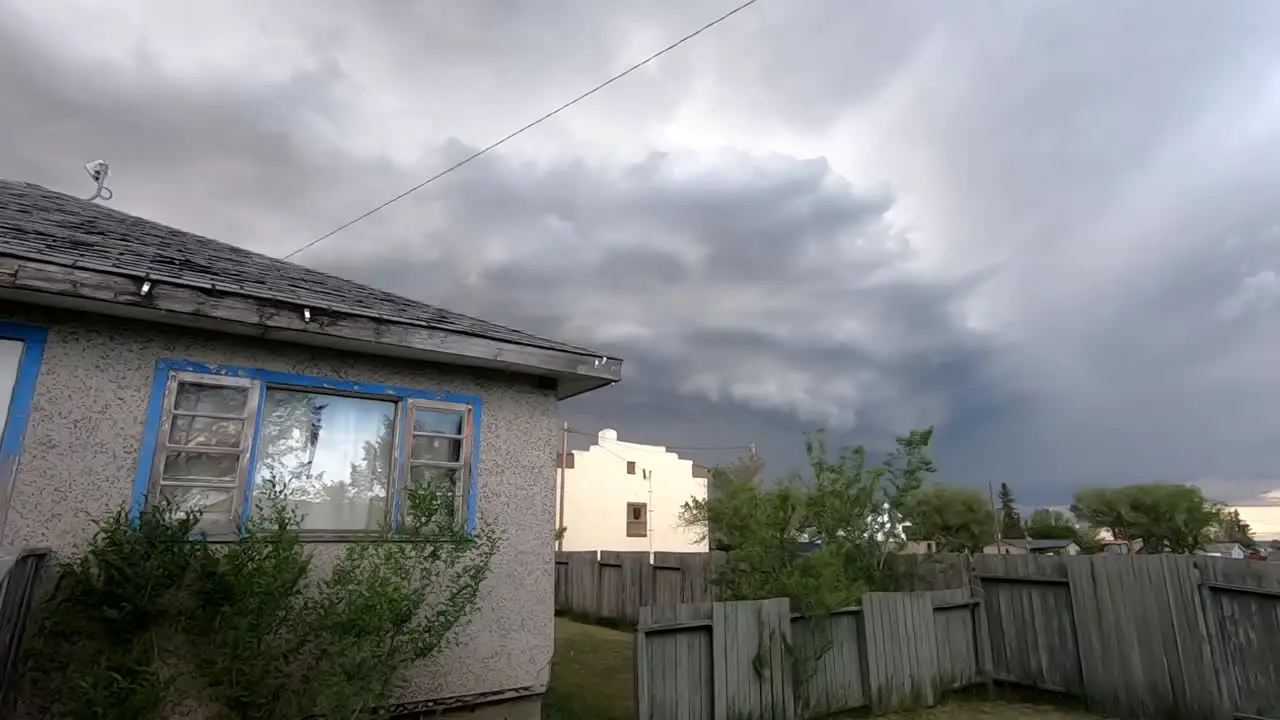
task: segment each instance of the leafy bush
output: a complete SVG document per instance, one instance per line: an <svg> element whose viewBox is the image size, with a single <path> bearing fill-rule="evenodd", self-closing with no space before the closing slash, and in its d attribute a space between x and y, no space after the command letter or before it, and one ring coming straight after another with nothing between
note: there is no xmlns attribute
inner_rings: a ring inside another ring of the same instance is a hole
<svg viewBox="0 0 1280 720"><path fill-rule="evenodd" d="M148 508L133 522L123 509L102 520L86 552L61 565L59 582L28 645L20 713L30 717L108 720L141 720L179 715L212 719L295 720L313 715L353 719L390 700L403 670L440 652L474 607L497 545L497 534L484 529L472 537L439 523L447 504L429 489L414 486L407 491L407 516L396 532L339 546L303 544L298 534L299 517L270 492L240 539L223 543L192 540L199 516L167 506ZM333 549L332 564L317 561L314 573L312 548Z"/></svg>

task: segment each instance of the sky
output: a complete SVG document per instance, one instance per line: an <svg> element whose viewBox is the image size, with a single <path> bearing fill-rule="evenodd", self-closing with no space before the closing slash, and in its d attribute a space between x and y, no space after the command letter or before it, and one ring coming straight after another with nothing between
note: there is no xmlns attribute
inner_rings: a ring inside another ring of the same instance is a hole
<svg viewBox="0 0 1280 720"><path fill-rule="evenodd" d="M1280 3L1264 0L1166 2L762 0L684 46L393 206L298 255L294 260L408 296L624 357L624 383L563 404L566 421L588 434L609 426L629 441L684 447L756 446L775 472L803 462L802 432L825 426L834 444L862 442L877 453L907 429L933 424L940 480L978 485L1009 482L1024 505L1066 505L1076 487L1152 481L1199 482L1215 499L1242 506L1280 506L1280 202ZM732 8L721 0L323 2L0 1L0 175L88 196L87 161L110 162L113 207L279 257L441 170ZM730 450L686 452L705 464L733 459Z"/></svg>

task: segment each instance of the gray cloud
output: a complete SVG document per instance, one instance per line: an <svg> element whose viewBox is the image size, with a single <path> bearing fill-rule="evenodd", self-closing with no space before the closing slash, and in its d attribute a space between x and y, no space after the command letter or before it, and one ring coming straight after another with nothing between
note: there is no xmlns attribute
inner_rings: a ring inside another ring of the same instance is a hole
<svg viewBox="0 0 1280 720"><path fill-rule="evenodd" d="M570 422L586 431L609 425L638 440L685 446L759 445L778 469L799 462L800 430L822 425L879 447L913 424L939 422L937 454L947 478L968 482L1009 481L1027 503L1062 504L1078 484L1197 479L1219 498L1244 503L1280 486L1274 448L1280 447L1278 286L1280 114L1271 80L1280 64L1280 8L1271 3L1009 3L949 9L927 2L851 3L827 0L803 7L765 2L567 113L300 256L304 262L453 308L610 349L628 360L625 384L565 405ZM710 3L671 6L514 2L377 5L358 2L194 5L178 13L162 3L122 3L110 14L0 1L0 174L87 193L82 163L99 157L112 162L116 207L279 255L404 189L719 13ZM205 34L178 33L180 22L201 24Z"/></svg>

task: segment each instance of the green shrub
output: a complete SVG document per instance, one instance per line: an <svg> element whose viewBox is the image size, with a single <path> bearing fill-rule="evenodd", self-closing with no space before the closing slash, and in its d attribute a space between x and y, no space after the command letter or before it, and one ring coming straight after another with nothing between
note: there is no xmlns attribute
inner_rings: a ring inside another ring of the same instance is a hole
<svg viewBox="0 0 1280 720"><path fill-rule="evenodd" d="M405 669L440 652L471 612L497 546L497 534L484 529L471 536L438 523L446 504L426 488L409 488L406 517L399 529L369 540L313 547L334 549L331 562L318 562L313 574L313 551L298 535L299 517L273 495L261 503L241 538L227 542L191 540L200 517L165 506L150 507L132 521L123 509L102 520L86 552L62 564L57 589L42 607L40 621L26 648L20 713L29 717L107 720L143 720L180 714L210 719L296 720L313 715L353 719L390 700Z"/></svg>

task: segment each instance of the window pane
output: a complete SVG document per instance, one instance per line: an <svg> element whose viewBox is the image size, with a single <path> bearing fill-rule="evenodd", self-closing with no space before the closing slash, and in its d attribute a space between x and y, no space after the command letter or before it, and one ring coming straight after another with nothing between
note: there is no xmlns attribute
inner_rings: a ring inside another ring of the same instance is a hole
<svg viewBox="0 0 1280 720"><path fill-rule="evenodd" d="M14 386L16 382L18 369L24 346L23 342L9 339L0 339L0 433L2 433L6 424Z"/></svg>
<svg viewBox="0 0 1280 720"><path fill-rule="evenodd" d="M446 524L454 521L456 513L456 498L458 487L459 469L434 466L411 466L410 471L410 483L413 488L427 487L434 492L430 497L438 506L432 510L423 510L435 519ZM411 491L405 502L411 502L414 496Z"/></svg>
<svg viewBox="0 0 1280 720"><path fill-rule="evenodd" d="M173 416L168 443L172 445L185 446L239 448L245 421L201 417L197 416Z"/></svg>
<svg viewBox="0 0 1280 720"><path fill-rule="evenodd" d="M411 458L416 461L449 462L460 462L462 449L462 440L429 436L413 436L411 444Z"/></svg>
<svg viewBox="0 0 1280 720"><path fill-rule="evenodd" d="M179 383L173 408L181 411L217 414L244 415L249 393L249 388L185 383Z"/></svg>
<svg viewBox="0 0 1280 720"><path fill-rule="evenodd" d="M233 513L237 494L233 488L214 488L178 487L161 485L159 489L160 498L175 505L182 512L199 510L204 511L197 529L211 535L229 534L234 530Z"/></svg>
<svg viewBox="0 0 1280 720"><path fill-rule="evenodd" d="M461 435L463 431L463 414L458 412L444 411L416 408L413 413L413 433L432 433L450 435Z"/></svg>
<svg viewBox="0 0 1280 720"><path fill-rule="evenodd" d="M224 479L228 482L236 482L240 453L214 453L171 451L166 453L161 479L192 478L209 478Z"/></svg>
<svg viewBox="0 0 1280 720"><path fill-rule="evenodd" d="M396 404L385 401L270 388L265 393L254 490L258 500L263 500L273 491L302 514L303 530L378 530L385 516L387 489L391 472Z"/></svg>

